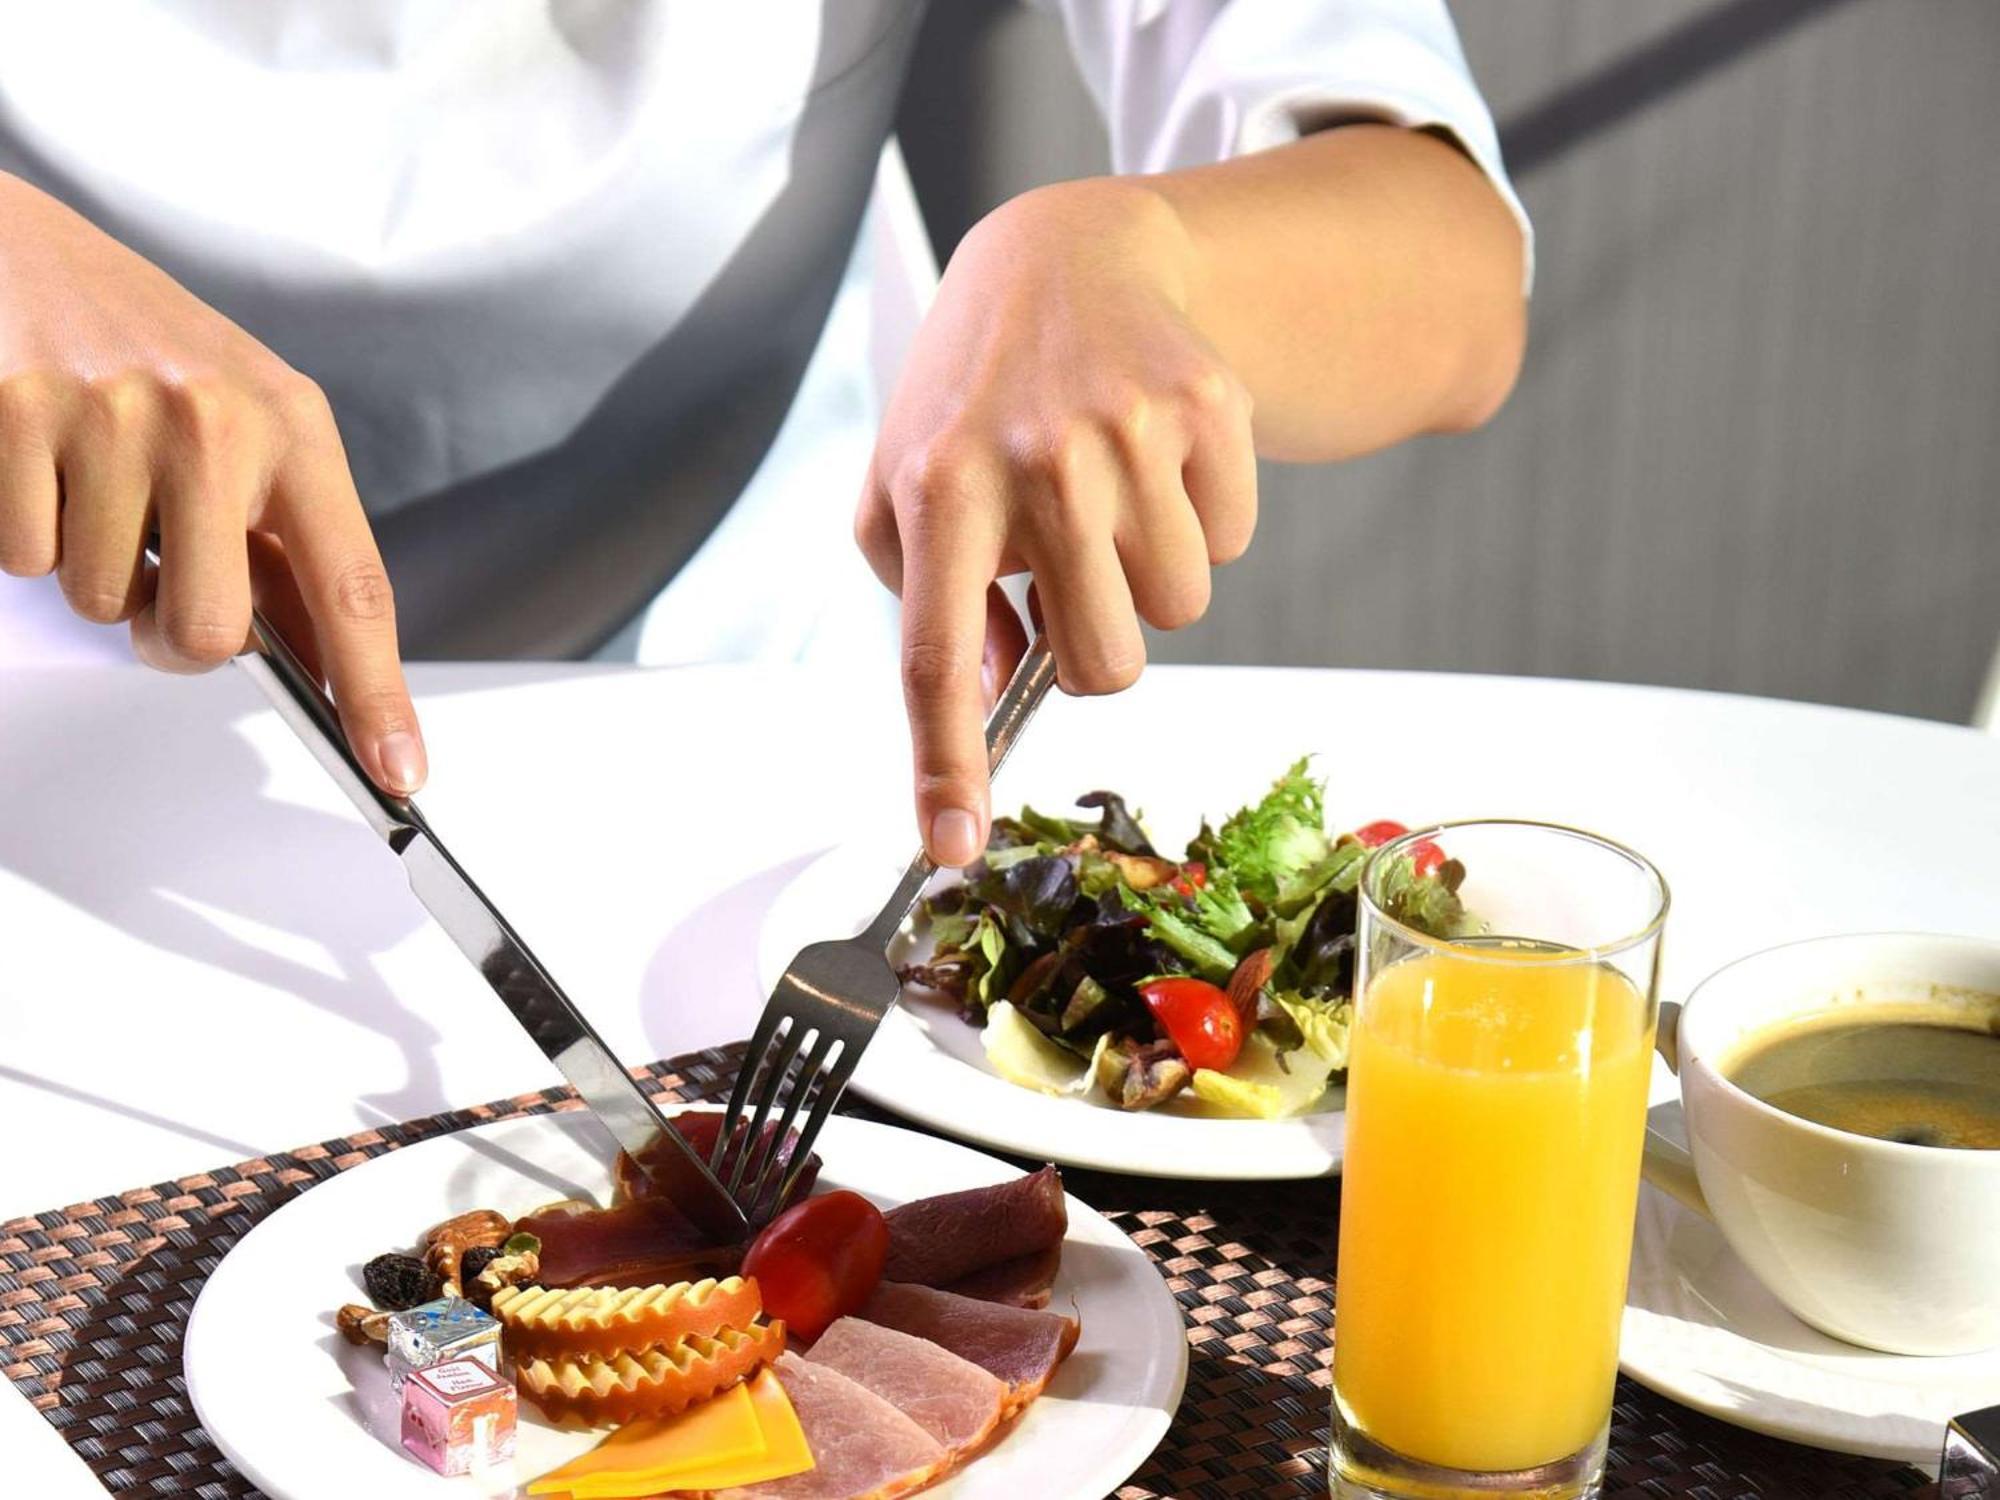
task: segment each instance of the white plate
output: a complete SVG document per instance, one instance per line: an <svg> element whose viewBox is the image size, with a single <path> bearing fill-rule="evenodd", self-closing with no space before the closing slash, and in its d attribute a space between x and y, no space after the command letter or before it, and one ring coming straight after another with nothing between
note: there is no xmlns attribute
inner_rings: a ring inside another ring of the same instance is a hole
<svg viewBox="0 0 2000 1500"><path fill-rule="evenodd" d="M1098 1101L1047 1096L1001 1079L986 1062L980 1033L948 1007L911 997L890 1012L856 1070L850 1087L881 1106L937 1130L1034 1159L1113 1171L1194 1179L1291 1179L1337 1172L1344 1142L1343 1090L1333 1089L1319 1112L1280 1121L1204 1118L1176 1100L1156 1110L1126 1113ZM895 880L901 864L882 847L856 843L835 848L804 869L774 900L758 939L758 973L763 990L770 992L793 956L807 943L860 930ZM1146 819L1160 848L1178 850L1201 821L1197 808L1181 820ZM891 953L901 963L917 952L907 935ZM1037 807L1068 812L1066 801L1030 798Z"/></svg>
<svg viewBox="0 0 2000 1500"><path fill-rule="evenodd" d="M379 1352L349 1346L332 1328L332 1309L359 1296L352 1270L387 1247L403 1245L440 1217L482 1206L517 1212L564 1195L604 1198L610 1186L592 1125L573 1114L501 1122L397 1151L342 1174L282 1208L246 1235L209 1277L190 1319L184 1361L190 1395L203 1427L252 1482L276 1500L420 1500L453 1494L503 1496L593 1444L594 1437L547 1427L524 1406L514 1473L445 1481L397 1447L397 1414ZM1104 1218L1073 1197L1054 1307L1074 1306L1083 1321L1080 1342L1047 1391L1002 1441L932 1493L955 1500L1015 1500L1023 1494L1093 1500L1116 1489L1159 1443L1181 1398L1188 1356L1178 1306L1144 1253ZM1014 1169L963 1147L884 1125L834 1117L820 1139L825 1185L853 1188L883 1205L1008 1179Z"/></svg>
<svg viewBox="0 0 2000 1500"><path fill-rule="evenodd" d="M1898 1356L1848 1345L1808 1327L1786 1310L1732 1253L1713 1224L1648 1185L1642 1188L1620 1352L1621 1366L1630 1377L1667 1397L1742 1427L1812 1446L1936 1467L1946 1424L1952 1416L2000 1403L2000 1350L1955 1357Z"/></svg>

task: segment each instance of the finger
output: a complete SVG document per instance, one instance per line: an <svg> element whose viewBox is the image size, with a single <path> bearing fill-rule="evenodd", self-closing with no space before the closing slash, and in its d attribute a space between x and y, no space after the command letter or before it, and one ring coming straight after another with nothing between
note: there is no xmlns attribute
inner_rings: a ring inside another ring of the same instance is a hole
<svg viewBox="0 0 2000 1500"><path fill-rule="evenodd" d="M1200 520L1206 540L1208 561L1219 566L1240 558L1249 546L1257 518L1257 471L1248 397L1236 383L1213 372L1192 385L1186 402L1190 415L1190 447L1182 471L1183 487Z"/></svg>
<svg viewBox="0 0 2000 1500"><path fill-rule="evenodd" d="M65 432L59 457L62 496L58 577L65 599L79 616L104 625L133 618L148 599L143 561L152 485L146 450L144 397L136 386L113 386L98 388L80 402L75 420Z"/></svg>
<svg viewBox="0 0 2000 1500"><path fill-rule="evenodd" d="M903 563L900 533L891 497L877 477L876 460L872 455L856 511L854 531L855 540L869 566L886 588L900 596L902 589Z"/></svg>
<svg viewBox="0 0 2000 1500"><path fill-rule="evenodd" d="M413 794L426 780L427 761L420 728L403 675L398 651L391 586L329 420L327 430L287 461L277 499L278 531L312 624L324 668L350 747L376 784L396 796Z"/></svg>
<svg viewBox="0 0 2000 1500"><path fill-rule="evenodd" d="M1183 469L1177 455L1154 462L1135 494L1116 539L1116 548L1136 610L1146 622L1161 630L1178 630L1198 620L1208 607L1211 585L1208 543L1200 519L1183 488Z"/></svg>
<svg viewBox="0 0 2000 1500"><path fill-rule="evenodd" d="M249 633L251 598L244 516L248 476L236 471L229 454L210 452L190 459L163 480L157 507L160 564L153 598L133 636L144 660L184 673L207 671L243 650Z"/></svg>
<svg viewBox="0 0 2000 1500"><path fill-rule="evenodd" d="M989 713L1017 668L1027 649L1027 636L1019 615L1000 584L996 582L988 586L986 597L987 622L981 669L981 691L985 709Z"/></svg>
<svg viewBox="0 0 2000 1500"><path fill-rule="evenodd" d="M981 679L987 627L987 587L993 579L999 544L990 521L962 511L956 524L923 520L927 506L921 502L900 508L913 522L904 528L903 681L912 737L918 820L927 852L941 866L962 867L978 859L988 833L989 809Z"/></svg>
<svg viewBox="0 0 2000 1500"><path fill-rule="evenodd" d="M1048 474L1049 491L1030 512L1039 519L1026 541L1050 645L1057 662L1059 683L1069 694L1097 694L1119 691L1135 680L1144 661L1144 648L1130 590L1113 539L1112 522L1127 509L1122 466L1108 448L1077 446Z"/></svg>
<svg viewBox="0 0 2000 1500"><path fill-rule="evenodd" d="M59 485L56 459L48 437L47 410L38 395L19 385L0 384L0 572L19 577L42 577L56 569L59 559Z"/></svg>
<svg viewBox="0 0 2000 1500"><path fill-rule="evenodd" d="M324 684L325 674L311 617L279 538L267 532L251 531L247 537L253 600L257 609L286 642L314 679Z"/></svg>

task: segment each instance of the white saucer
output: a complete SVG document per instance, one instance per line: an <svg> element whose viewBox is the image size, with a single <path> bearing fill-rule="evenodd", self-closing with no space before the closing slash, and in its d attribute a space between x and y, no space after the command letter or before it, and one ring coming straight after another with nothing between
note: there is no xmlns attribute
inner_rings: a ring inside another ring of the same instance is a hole
<svg viewBox="0 0 2000 1500"><path fill-rule="evenodd" d="M1936 1467L1946 1425L1953 1416L2000 1403L2000 1349L1954 1357L1901 1356L1863 1349L1829 1337L1803 1324L1779 1303L1734 1255L1712 1223L1648 1185L1641 1193L1620 1352L1624 1373L1662 1395L1736 1425L1781 1438L1828 1449Z"/></svg>

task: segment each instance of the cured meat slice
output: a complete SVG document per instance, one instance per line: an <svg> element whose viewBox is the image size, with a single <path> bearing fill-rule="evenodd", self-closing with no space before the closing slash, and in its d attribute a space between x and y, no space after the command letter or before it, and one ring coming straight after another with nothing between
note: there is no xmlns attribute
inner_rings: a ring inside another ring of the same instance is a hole
<svg viewBox="0 0 2000 1500"><path fill-rule="evenodd" d="M932 1342L987 1371L1009 1387L1008 1411L1017 1410L1039 1394L1075 1345L1080 1330L1077 1321L1053 1313L1004 1306L922 1286L884 1282L858 1315L871 1323Z"/></svg>
<svg viewBox="0 0 2000 1500"><path fill-rule="evenodd" d="M720 1110L684 1110L670 1118L669 1123L705 1159L710 1156L718 1139L724 1112ZM654 1195L654 1178L644 1178L634 1171L632 1158L622 1151L615 1162L616 1203ZM641 1162L661 1180L672 1181L684 1168L665 1142L657 1142L641 1154ZM816 1153L808 1155L791 1201L799 1201L812 1193L822 1163ZM778 1150L778 1167L770 1174L776 1182L791 1165L799 1135L795 1129L787 1131ZM758 1139L757 1151L767 1151L781 1121L770 1119ZM761 1222L764 1215L753 1215L753 1222Z"/></svg>
<svg viewBox="0 0 2000 1500"><path fill-rule="evenodd" d="M814 1455L814 1469L781 1479L715 1492L715 1500L893 1500L927 1486L954 1461L951 1454L917 1423L867 1389L831 1367L787 1353L772 1366L791 1401Z"/></svg>
<svg viewBox="0 0 2000 1500"><path fill-rule="evenodd" d="M1009 1393L1007 1386L981 1367L954 1354L933 1342L849 1316L832 1323L806 1356L809 1362L827 1365L865 1387L916 1422L960 1460L983 1445L1000 1423Z"/></svg>
<svg viewBox="0 0 2000 1500"><path fill-rule="evenodd" d="M1055 1167L1047 1166L1034 1173L1002 1184L915 1200L885 1214L891 1236L884 1276L891 1280L943 1287L998 1264L1059 1246L1067 1230L1067 1211L1060 1176Z"/></svg>
<svg viewBox="0 0 2000 1500"><path fill-rule="evenodd" d="M1062 1247L1059 1242L1044 1251L1002 1262L962 1278L943 1289L974 1299L1033 1309L1046 1308L1050 1301L1054 1282L1060 1270Z"/></svg>
<svg viewBox="0 0 2000 1500"><path fill-rule="evenodd" d="M640 1287L734 1274L740 1265L744 1247L713 1247L700 1230L663 1199L644 1197L611 1209L543 1213L520 1219L515 1229L536 1235L541 1241L538 1283L547 1287Z"/></svg>

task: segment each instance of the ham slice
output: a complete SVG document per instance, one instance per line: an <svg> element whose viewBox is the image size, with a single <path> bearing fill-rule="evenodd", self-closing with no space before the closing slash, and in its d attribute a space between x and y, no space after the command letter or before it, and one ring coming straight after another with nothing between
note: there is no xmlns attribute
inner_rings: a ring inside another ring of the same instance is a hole
<svg viewBox="0 0 2000 1500"><path fill-rule="evenodd" d="M1047 1307L1051 1299L1053 1284L1060 1269L1062 1246L1058 1243L1043 1251L1005 1261L955 1281L944 1289L970 1298L1024 1308L1038 1309Z"/></svg>
<svg viewBox="0 0 2000 1500"><path fill-rule="evenodd" d="M912 1201L885 1214L891 1239L884 1274L889 1280L943 1287L1000 1264L1059 1247L1067 1228L1067 1210L1060 1177L1053 1165L997 1186L968 1190Z"/></svg>
<svg viewBox="0 0 2000 1500"><path fill-rule="evenodd" d="M786 1352L772 1367L792 1404L814 1456L814 1469L785 1478L716 1492L713 1500L893 1500L925 1487L954 1462L953 1455L912 1419L833 1367Z"/></svg>
<svg viewBox="0 0 2000 1500"><path fill-rule="evenodd" d="M987 1371L930 1341L849 1316L834 1322L812 1347L807 1361L828 1366L873 1392L913 1420L961 1461L985 1443L1000 1423L1009 1393L1008 1387Z"/></svg>
<svg viewBox="0 0 2000 1500"><path fill-rule="evenodd" d="M859 1314L868 1322L931 1342L984 1369L1008 1387L1007 1411L1011 1413L1036 1398L1074 1347L1080 1330L1076 1320L1047 1312L1004 1306L921 1286L884 1282Z"/></svg>

